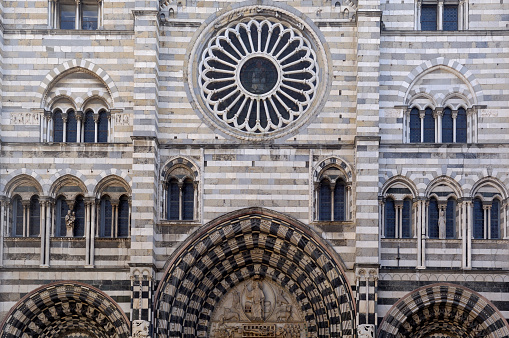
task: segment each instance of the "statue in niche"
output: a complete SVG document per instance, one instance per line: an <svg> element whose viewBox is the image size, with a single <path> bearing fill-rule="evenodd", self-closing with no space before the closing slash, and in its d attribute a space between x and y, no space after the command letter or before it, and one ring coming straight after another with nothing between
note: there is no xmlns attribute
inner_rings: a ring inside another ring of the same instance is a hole
<svg viewBox="0 0 509 338"><path fill-rule="evenodd" d="M68 210L68 212L66 216L65 215L66 231L66 236L69 237L73 237L74 235L73 231L74 231L75 218L75 214L74 210L71 214L71 210Z"/></svg>
<svg viewBox="0 0 509 338"><path fill-rule="evenodd" d="M440 208L439 215L438 225L439 229L439 238L442 239L446 238L446 221L445 208Z"/></svg>

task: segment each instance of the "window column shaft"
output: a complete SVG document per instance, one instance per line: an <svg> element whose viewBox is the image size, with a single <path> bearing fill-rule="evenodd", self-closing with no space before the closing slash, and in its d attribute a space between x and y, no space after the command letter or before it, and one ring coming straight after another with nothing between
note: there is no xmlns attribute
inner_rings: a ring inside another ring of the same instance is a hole
<svg viewBox="0 0 509 338"><path fill-rule="evenodd" d="M46 232L46 211L45 204L46 206L46 201L40 201L39 205L40 211L40 218L39 223L40 229L39 233L40 233L41 244L40 251L40 266L44 266L45 264L45 252L46 252L45 248L46 240L45 242Z"/></svg>
<svg viewBox="0 0 509 338"><path fill-rule="evenodd" d="M96 119L94 115L94 120L95 131L94 142L97 143L98 141L98 119L97 117Z"/></svg>
<svg viewBox="0 0 509 338"><path fill-rule="evenodd" d="M458 30L463 30L464 28L463 18L464 2L462 1L460 1L458 7Z"/></svg>
<svg viewBox="0 0 509 338"><path fill-rule="evenodd" d="M107 131L106 142L110 142L111 134L112 134L111 127L111 116L112 115L108 114L107 119Z"/></svg>
<svg viewBox="0 0 509 338"><path fill-rule="evenodd" d="M80 19L79 21L80 13L80 0L76 0L75 15L75 29L78 30L80 29Z"/></svg>
<svg viewBox="0 0 509 338"><path fill-rule="evenodd" d="M381 228L381 235L384 239L385 237L385 225L386 227L385 220L385 203L382 202L381 205L381 220L383 220L384 224Z"/></svg>
<svg viewBox="0 0 509 338"><path fill-rule="evenodd" d="M335 220L334 211L334 196L335 184L331 184L331 206L330 204L331 212L331 219L329 220L333 221Z"/></svg>
<svg viewBox="0 0 509 338"><path fill-rule="evenodd" d="M439 30L443 30L443 1L439 1L438 3L437 10L437 29Z"/></svg>
<svg viewBox="0 0 509 338"><path fill-rule="evenodd" d="M419 200L417 204L416 221L416 226L417 248L417 267L415 268L419 269L423 268L422 263L422 205L423 201Z"/></svg>
<svg viewBox="0 0 509 338"><path fill-rule="evenodd" d="M86 243L85 262L85 266L88 266L89 264L90 241L90 224L89 220L90 212L90 203L86 202L85 203L85 215L84 219L85 225L85 239Z"/></svg>
<svg viewBox="0 0 509 338"><path fill-rule="evenodd" d="M183 185L180 181L179 183L179 216L178 220L182 220L183 216L182 214L183 202L183 196L182 188L183 190Z"/></svg>
<svg viewBox="0 0 509 338"><path fill-rule="evenodd" d="M63 140L64 144L66 142L67 130L67 118L63 118Z"/></svg>
<svg viewBox="0 0 509 338"><path fill-rule="evenodd" d="M467 220L466 216L467 210L467 205L464 200L461 204L461 223L462 245L462 267L465 268L467 267L467 259L466 255L467 251L467 226L466 222Z"/></svg>
<svg viewBox="0 0 509 338"><path fill-rule="evenodd" d="M26 204L26 200L22 202L23 210L23 234L22 232L23 237L27 237L28 235L28 230L27 232L29 216L28 215L29 209L29 205Z"/></svg>
<svg viewBox="0 0 509 338"><path fill-rule="evenodd" d="M90 266L94 266L95 247L96 217L96 204L94 199L91 203L91 219L90 240L90 255L89 262Z"/></svg>
<svg viewBox="0 0 509 338"><path fill-rule="evenodd" d="M421 134L420 143L424 142L424 121L425 111L423 110L422 109L419 113L420 120Z"/></svg>
<svg viewBox="0 0 509 338"><path fill-rule="evenodd" d="M421 241L422 241L421 246L422 252L421 250L422 258L422 267L425 268L426 264L426 246L427 228L427 221L428 207L428 203L429 202L423 201L422 223L421 232L422 236Z"/></svg>
<svg viewBox="0 0 509 338"><path fill-rule="evenodd" d="M5 215L6 203L5 201L0 201L0 267L3 267L3 246L4 248L3 241L4 243L5 225L4 219Z"/></svg>
<svg viewBox="0 0 509 338"><path fill-rule="evenodd" d="M45 248L45 260L44 265L45 267L49 267L50 263L50 238L52 234L51 235L52 214L52 202L47 200L46 205L46 225L45 223L46 231L46 235L45 239L46 243Z"/></svg>
<svg viewBox="0 0 509 338"><path fill-rule="evenodd" d="M473 217L473 205L472 201L468 201L467 206L468 211L467 218L468 216L467 237L467 246L466 244L467 256L466 254L467 265L466 263L467 268L471 268L471 249L472 237Z"/></svg>

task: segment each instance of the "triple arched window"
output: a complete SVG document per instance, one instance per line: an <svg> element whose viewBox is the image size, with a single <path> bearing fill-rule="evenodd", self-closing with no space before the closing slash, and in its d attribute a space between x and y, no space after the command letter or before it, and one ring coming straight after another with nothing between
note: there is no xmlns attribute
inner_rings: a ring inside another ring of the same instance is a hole
<svg viewBox="0 0 509 338"><path fill-rule="evenodd" d="M461 107L454 111L450 107L433 109L427 106L423 111L415 107L410 110L409 117L409 134L408 139L410 143L464 143L468 142L467 123L467 110Z"/></svg>
<svg viewBox="0 0 509 338"><path fill-rule="evenodd" d="M99 142L101 143L108 142L109 138L109 128L110 115L106 110L102 109L97 113L90 109L86 110L85 113L79 111L77 112L73 109L68 109L64 111L58 107L52 114L52 119L50 120L53 126L52 142L82 142L86 143Z"/></svg>

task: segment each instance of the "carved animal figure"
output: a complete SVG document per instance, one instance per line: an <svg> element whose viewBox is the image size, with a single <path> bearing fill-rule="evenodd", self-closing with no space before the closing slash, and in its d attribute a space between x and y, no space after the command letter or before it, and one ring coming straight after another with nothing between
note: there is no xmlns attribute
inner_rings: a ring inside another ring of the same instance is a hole
<svg viewBox="0 0 509 338"><path fill-rule="evenodd" d="M221 323L223 323L226 321L236 320L239 321L240 319L239 315L236 310L229 308L224 308L224 312L221 318Z"/></svg>

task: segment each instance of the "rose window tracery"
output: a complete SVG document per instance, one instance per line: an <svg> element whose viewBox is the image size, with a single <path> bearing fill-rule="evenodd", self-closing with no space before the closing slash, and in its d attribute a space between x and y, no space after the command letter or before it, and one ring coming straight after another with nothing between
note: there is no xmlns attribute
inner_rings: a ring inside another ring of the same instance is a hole
<svg viewBox="0 0 509 338"><path fill-rule="evenodd" d="M316 96L316 89L319 83L319 69L316 56L309 41L300 32L289 24L251 18L248 22L239 22L224 29L210 39L201 56L199 66L198 83L201 95L207 108L220 123L234 128L239 131L258 134L274 132L282 129L300 118L307 112Z"/></svg>

